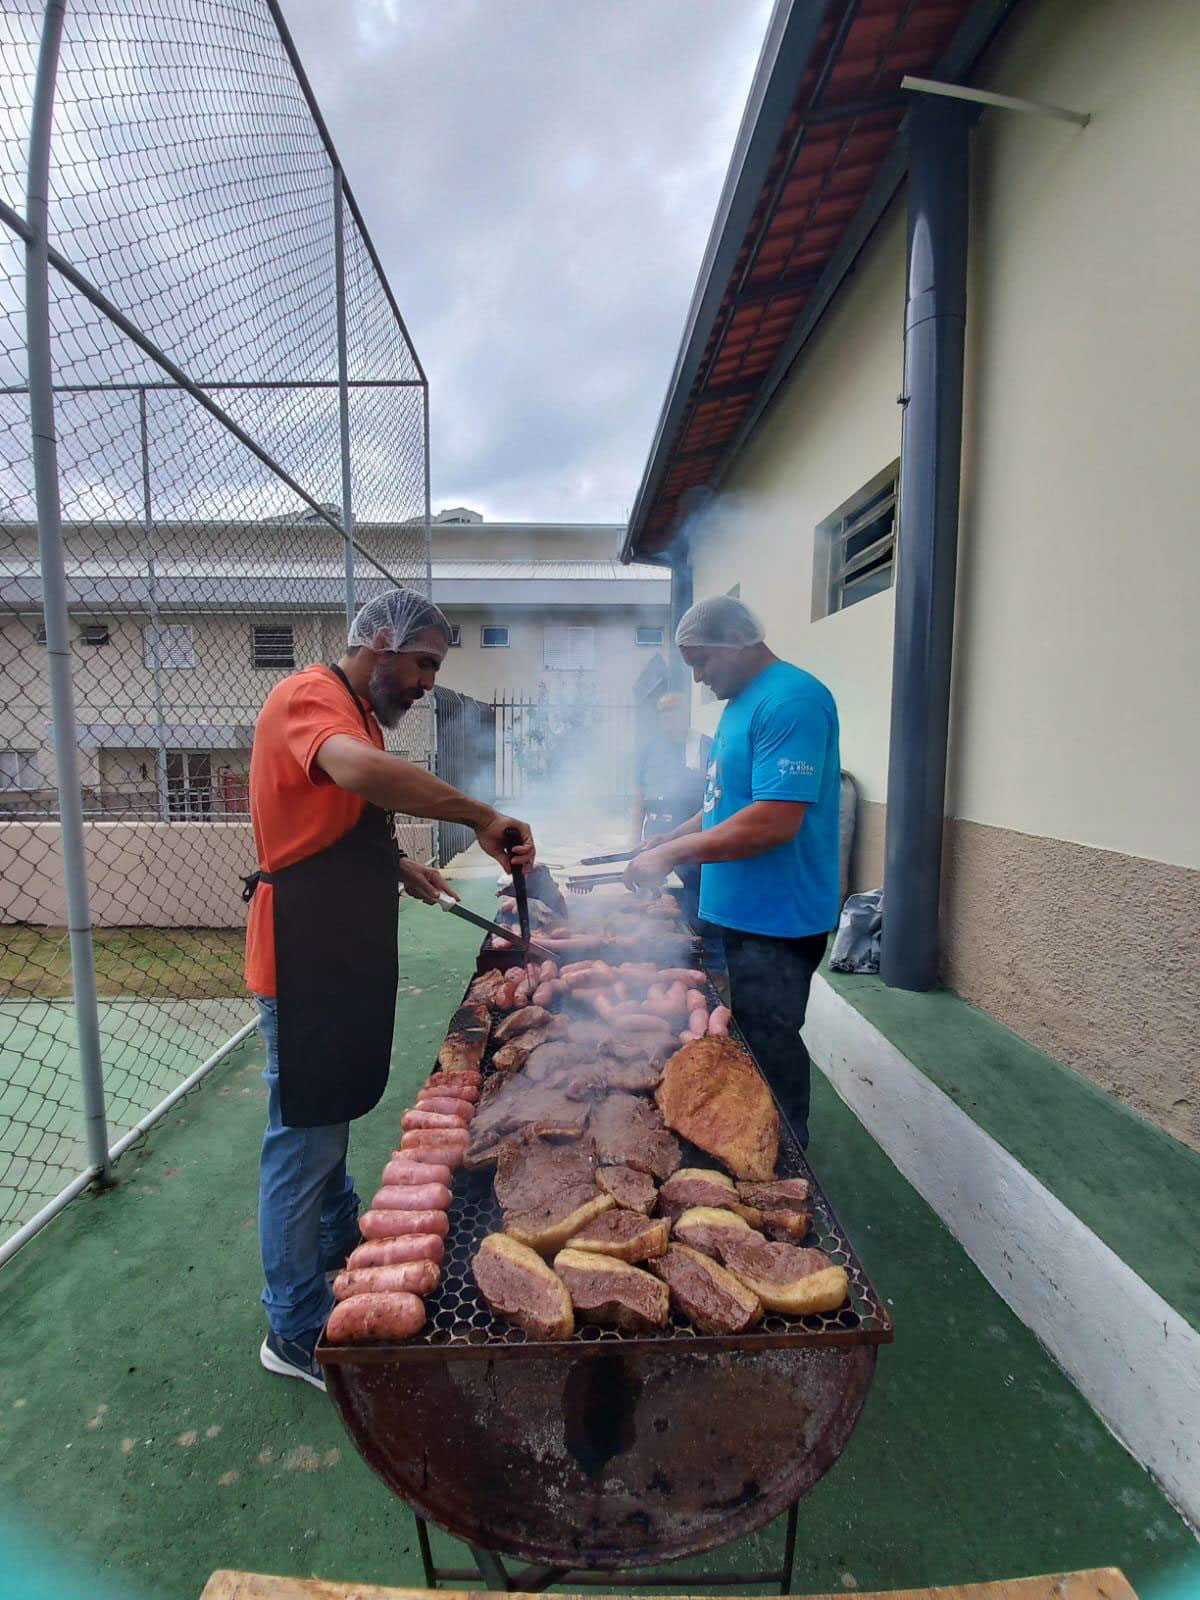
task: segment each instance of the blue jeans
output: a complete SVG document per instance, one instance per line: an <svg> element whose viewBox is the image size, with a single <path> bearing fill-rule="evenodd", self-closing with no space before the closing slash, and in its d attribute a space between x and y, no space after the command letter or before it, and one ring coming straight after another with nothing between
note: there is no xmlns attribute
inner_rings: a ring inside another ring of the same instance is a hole
<svg viewBox="0 0 1200 1600"><path fill-rule="evenodd" d="M325 1266L358 1242L359 1200L346 1167L349 1123L305 1128L287 1127L281 1121L278 1067L278 1014L276 998L256 997L267 1062L263 1077L268 1087L268 1118L260 1159L259 1234L265 1285L262 1298L271 1328L280 1338L300 1340L322 1326L334 1302L324 1276Z"/></svg>

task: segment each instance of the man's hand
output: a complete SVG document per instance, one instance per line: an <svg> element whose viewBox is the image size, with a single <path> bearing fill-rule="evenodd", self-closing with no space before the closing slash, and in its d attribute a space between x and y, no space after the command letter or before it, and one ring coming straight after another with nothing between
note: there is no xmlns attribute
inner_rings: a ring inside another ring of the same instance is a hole
<svg viewBox="0 0 1200 1600"><path fill-rule="evenodd" d="M623 878L626 887L633 891L642 890L656 892L660 890L666 877L673 869L676 863L675 853L669 844L660 843L643 849L626 867Z"/></svg>
<svg viewBox="0 0 1200 1600"><path fill-rule="evenodd" d="M508 870L514 865L529 870L535 863L535 848L530 825L512 817L493 813L490 820L476 829L478 841L483 849ZM520 836L520 843L509 849L504 837L507 829L514 829Z"/></svg>
<svg viewBox="0 0 1200 1600"><path fill-rule="evenodd" d="M422 865L406 857L401 860L399 866L400 883L404 890L415 899L427 904L437 903L439 893L449 893L456 901L460 898L435 868Z"/></svg>

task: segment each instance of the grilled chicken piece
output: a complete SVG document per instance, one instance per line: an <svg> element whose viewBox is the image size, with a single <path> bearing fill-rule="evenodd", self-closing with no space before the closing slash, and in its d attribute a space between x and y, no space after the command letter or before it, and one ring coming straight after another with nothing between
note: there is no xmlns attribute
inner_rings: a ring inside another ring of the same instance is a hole
<svg viewBox="0 0 1200 1600"><path fill-rule="evenodd" d="M532 1340L569 1339L574 1331L574 1318L570 1296L564 1284L533 1250L502 1233L485 1237L472 1261L472 1270L477 1286L494 1313L521 1326Z"/></svg>
<svg viewBox="0 0 1200 1600"><path fill-rule="evenodd" d="M665 1327L669 1315L669 1292L666 1285L636 1266L591 1252L568 1248L559 1252L554 1259L554 1270L567 1289L576 1312L582 1321L615 1326L633 1333Z"/></svg>
<svg viewBox="0 0 1200 1600"><path fill-rule="evenodd" d="M761 1319L762 1303L738 1278L707 1256L685 1245L672 1243L662 1255L649 1263L650 1270L667 1285L672 1303L685 1317L704 1333L715 1334L741 1333Z"/></svg>
<svg viewBox="0 0 1200 1600"><path fill-rule="evenodd" d="M479 1069L488 1040L491 1018L487 1005L481 1001L470 1001L461 1005L453 1015L446 1037L439 1051L437 1062L439 1068L446 1071L465 1070L475 1071Z"/></svg>

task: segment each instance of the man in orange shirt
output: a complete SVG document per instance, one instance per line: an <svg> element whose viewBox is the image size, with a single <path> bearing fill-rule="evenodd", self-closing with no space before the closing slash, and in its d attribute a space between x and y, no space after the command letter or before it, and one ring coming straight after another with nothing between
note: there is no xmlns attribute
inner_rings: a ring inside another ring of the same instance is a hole
<svg viewBox="0 0 1200 1600"><path fill-rule="evenodd" d="M260 1163L259 1226L269 1329L259 1355L266 1370L325 1387L312 1350L333 1302L327 1279L358 1241L358 1199L346 1165L350 1121L375 1107L386 1085L392 1045L398 969L397 918L399 888L428 903L449 888L436 870L405 858L393 838L393 812L471 825L482 847L506 868L535 859L530 829L383 749L383 733L433 686L452 634L441 610L415 591L398 589L365 605L351 628L347 651L336 665L307 667L274 687L257 721L250 771L250 804L260 869L246 881L250 905L245 981L257 1000L267 1053L268 1119ZM520 843L506 847L508 829L516 829Z"/></svg>

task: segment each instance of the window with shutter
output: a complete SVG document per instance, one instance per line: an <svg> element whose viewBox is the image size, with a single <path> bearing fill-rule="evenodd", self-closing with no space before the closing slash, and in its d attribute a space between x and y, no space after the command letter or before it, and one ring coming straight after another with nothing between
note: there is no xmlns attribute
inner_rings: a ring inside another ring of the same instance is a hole
<svg viewBox="0 0 1200 1600"><path fill-rule="evenodd" d="M34 749L0 749L0 790L32 790L40 787Z"/></svg>
<svg viewBox="0 0 1200 1600"><path fill-rule="evenodd" d="M281 626L254 626L252 632L252 665L256 668L294 668L295 662L294 631L291 625Z"/></svg>
<svg viewBox="0 0 1200 1600"><path fill-rule="evenodd" d="M544 667L553 670L591 670L594 665L594 627L587 626L546 625L544 629Z"/></svg>
<svg viewBox="0 0 1200 1600"><path fill-rule="evenodd" d="M192 625L168 624L159 624L157 629L158 639L158 664L162 670L179 670L195 667ZM153 671L155 665L154 630L153 624L147 624L143 630L145 666Z"/></svg>

